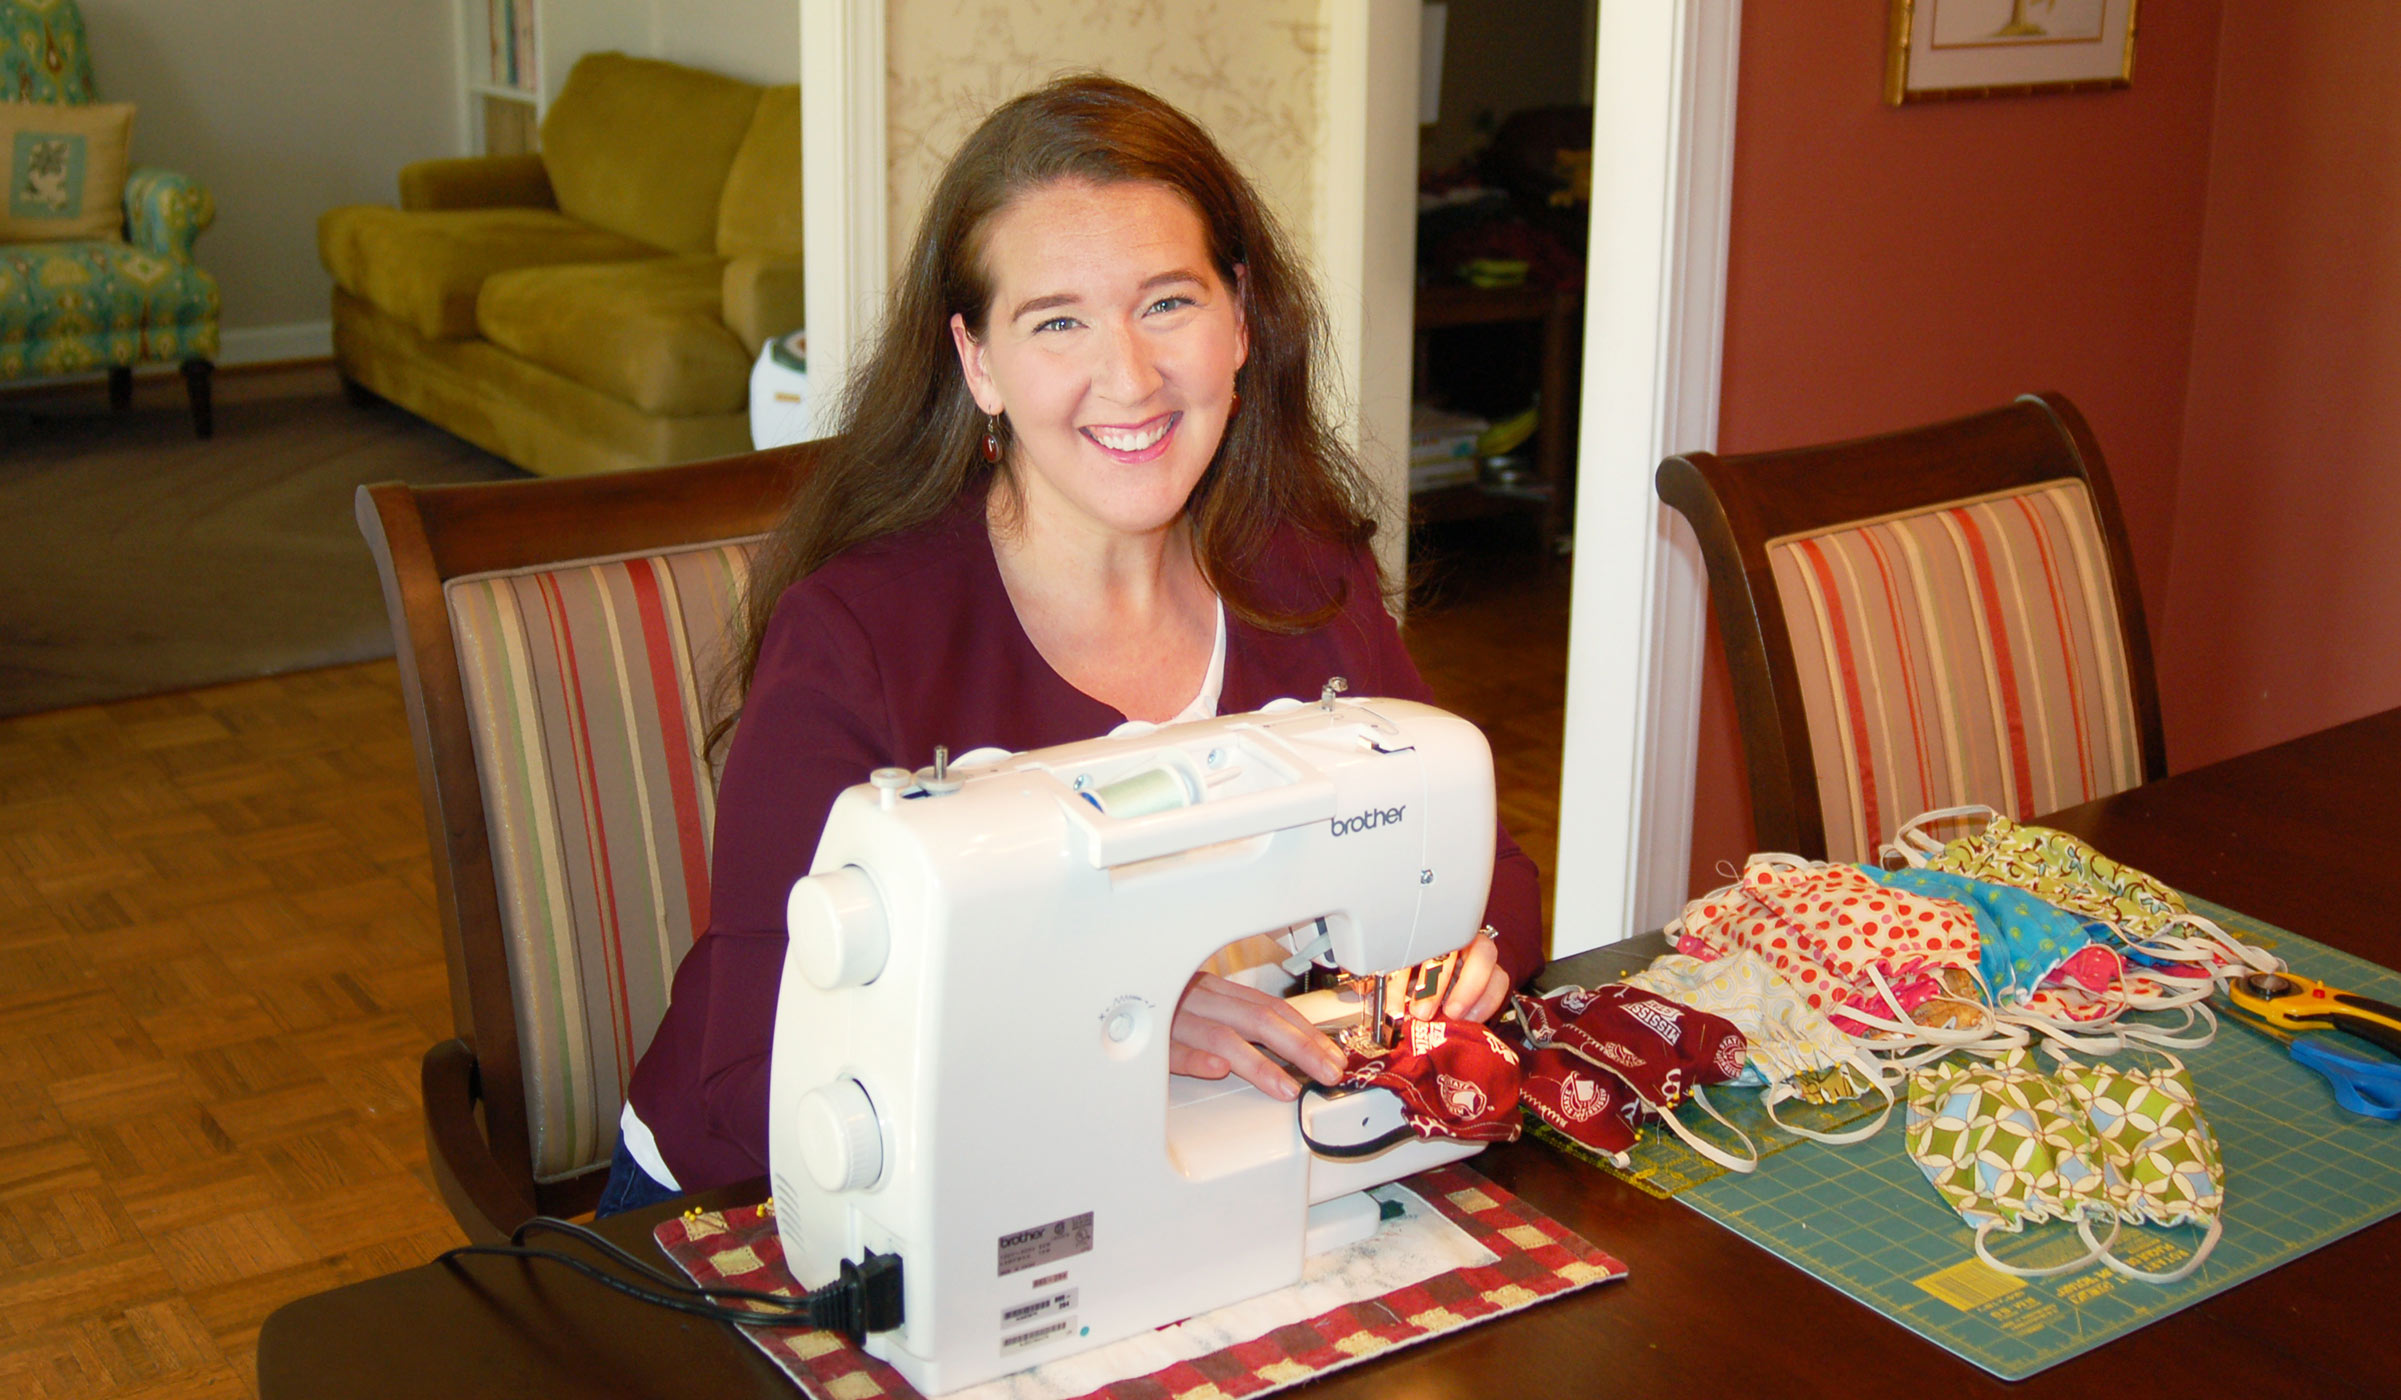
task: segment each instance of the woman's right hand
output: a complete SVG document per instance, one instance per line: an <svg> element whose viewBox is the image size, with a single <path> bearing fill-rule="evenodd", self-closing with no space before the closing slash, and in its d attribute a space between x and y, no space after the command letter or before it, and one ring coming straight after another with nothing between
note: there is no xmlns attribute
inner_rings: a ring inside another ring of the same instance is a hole
<svg viewBox="0 0 2401 1400"><path fill-rule="evenodd" d="M1172 1019L1168 1065L1172 1073L1214 1079L1234 1074L1276 1098L1290 1102L1298 1097L1301 1086L1263 1051L1272 1051L1325 1085L1337 1083L1346 1061L1339 1049L1281 998L1205 972L1192 977Z"/></svg>

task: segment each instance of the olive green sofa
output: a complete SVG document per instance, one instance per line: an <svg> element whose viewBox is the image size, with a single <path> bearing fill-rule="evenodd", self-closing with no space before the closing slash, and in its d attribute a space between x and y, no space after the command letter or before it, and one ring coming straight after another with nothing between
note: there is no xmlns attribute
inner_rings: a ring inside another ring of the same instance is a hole
<svg viewBox="0 0 2401 1400"><path fill-rule="evenodd" d="M319 219L319 251L332 280L334 355L343 378L537 474L564 475L652 466L749 451L748 374L764 341L803 324L798 87L763 87L661 61L600 52L579 60L540 126L540 154L431 160L402 169L398 205L336 207Z"/></svg>

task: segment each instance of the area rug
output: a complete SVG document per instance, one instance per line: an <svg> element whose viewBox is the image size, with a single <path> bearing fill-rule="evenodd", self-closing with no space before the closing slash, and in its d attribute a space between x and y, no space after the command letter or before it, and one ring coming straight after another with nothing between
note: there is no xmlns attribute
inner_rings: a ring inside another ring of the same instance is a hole
<svg viewBox="0 0 2401 1400"><path fill-rule="evenodd" d="M393 648L373 564L353 520L353 492L361 484L397 479L419 484L520 479L519 469L386 403L348 401L329 365L219 374L214 438L194 437L178 378L141 380L133 409L112 414L103 385L76 385L0 399L0 715L21 714L387 656Z"/></svg>

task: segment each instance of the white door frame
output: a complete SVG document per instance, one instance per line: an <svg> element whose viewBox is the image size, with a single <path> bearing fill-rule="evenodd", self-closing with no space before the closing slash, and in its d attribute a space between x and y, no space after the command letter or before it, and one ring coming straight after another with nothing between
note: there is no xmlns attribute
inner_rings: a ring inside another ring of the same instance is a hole
<svg viewBox="0 0 2401 1400"><path fill-rule="evenodd" d="M1652 483L1657 462L1670 453L1714 448L1717 425L1740 14L1739 0L1600 0L1595 60L1594 166L1557 879L1551 953L1559 957L1656 928L1683 905L1689 860L1706 583L1693 537L1659 502ZM1415 86L1418 4L1387 0L1329 0L1329 130L1320 196L1327 219L1366 217L1366 234L1323 239L1338 343L1366 423L1363 446L1399 441L1373 412L1407 390L1405 359L1396 372L1372 333L1378 325L1407 324L1409 287L1364 276L1353 245L1395 244L1388 199L1377 199L1398 151L1414 166L1415 119L1393 120L1388 92ZM1362 160L1344 135L1359 127L1372 151ZM1364 314L1341 304L1363 286Z"/></svg>
<svg viewBox="0 0 2401 1400"><path fill-rule="evenodd" d="M1557 881L1551 953L1559 957L1657 927L1683 903L1690 845L1706 583L1691 535L1658 503L1651 476L1665 454L1714 448L1718 413L1740 11L1740 0L1602 0L1597 29L1593 193ZM1317 225L1337 357L1370 462L1405 494L1407 335L1414 295L1402 272L1413 264L1413 173L1419 20L1416 0L1326 0L1329 55ZM877 316L887 276L884 0L802 0L800 17L811 376L832 391Z"/></svg>
<svg viewBox="0 0 2401 1400"><path fill-rule="evenodd" d="M890 179L886 157L885 0L800 0L800 37L806 318L810 375L821 403L829 402L845 383L856 348L873 332L887 285L887 210Z"/></svg>

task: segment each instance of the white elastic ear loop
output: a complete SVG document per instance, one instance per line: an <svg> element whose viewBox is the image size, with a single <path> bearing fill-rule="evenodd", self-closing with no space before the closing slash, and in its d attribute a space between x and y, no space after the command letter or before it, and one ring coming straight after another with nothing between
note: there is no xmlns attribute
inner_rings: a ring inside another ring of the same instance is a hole
<svg viewBox="0 0 2401 1400"><path fill-rule="evenodd" d="M2204 916L2187 912L2177 917L2176 923L2197 928L2210 941L2221 947L2255 971L2270 972L2285 970L2285 962L2263 948L2246 943L2235 937L2214 921Z"/></svg>
<svg viewBox="0 0 2401 1400"><path fill-rule="evenodd" d="M2003 1263L1991 1255L1986 1246L1987 1235L2000 1224L1997 1220L1985 1222L1977 1227L1974 1242L1974 1253L1983 1263L2000 1272L2019 1277L2046 1277L2070 1272L2087 1267L2098 1260L2108 1260L2107 1246L2116 1239L2121 1227L2118 1219L2114 1213L2110 1214L2111 1230L2107 1239L2095 1244L2088 1231L2089 1221L2082 1219L2077 1221L2078 1234L2091 1248L2087 1254L2065 1263L2039 1268L2019 1267Z"/></svg>
<svg viewBox="0 0 2401 1400"><path fill-rule="evenodd" d="M1886 1098L1885 1108L1865 1127L1833 1132L1814 1131L1785 1123L1775 1113L1775 1103L1800 1096L1789 1083L1779 1085L1762 1098L1762 1105L1770 1122L1787 1133L1830 1145L1843 1145L1864 1141L1876 1135L1884 1126L1897 1103L1895 1093L1880 1075L1870 1075L1869 1084Z"/></svg>
<svg viewBox="0 0 2401 1400"><path fill-rule="evenodd" d="M1726 1119L1710 1104L1702 1087L1696 1084L1689 1095L1706 1113L1735 1135L1750 1154L1748 1160L1735 1157L1701 1139L1683 1124L1673 1111L1654 1106L1672 1131L1692 1150L1733 1172L1748 1173L1756 1169L1761 1158L1757 1145L1744 1132Z"/></svg>
<svg viewBox="0 0 2401 1400"><path fill-rule="evenodd" d="M2162 1049L2196 1049L2212 1044L2219 1027L2219 1021L2206 1001L2187 1004L2182 1007L2186 1014L2185 1024L2176 1028L2147 1026L2138 1024L2120 1026L2120 1035L2138 1048L2147 1047ZM2197 1021L2204 1022L2207 1029L2193 1034L2181 1034Z"/></svg>
<svg viewBox="0 0 2401 1400"><path fill-rule="evenodd" d="M1989 821L1998 813L1986 804L1967 804L1926 811L1903 825L1879 851L1879 857L1888 852L1899 856L1914 867L1924 867L1928 857L1939 852L1944 846L1925 833L1923 828L1935 822L1981 814Z"/></svg>
<svg viewBox="0 0 2401 1400"><path fill-rule="evenodd" d="M2166 1284L2178 1282L2190 1276L2209 1256L2222 1235L2222 1219L2213 1215L2201 1243L2184 1263L2171 1271L2156 1273L2141 1270L2123 1262L2105 1248L2100 1253L2100 1261L2113 1272L2133 1280L2156 1284ZM2080 1222L2080 1232L2086 1227ZM2089 1244L2091 1236L2084 1235Z"/></svg>

